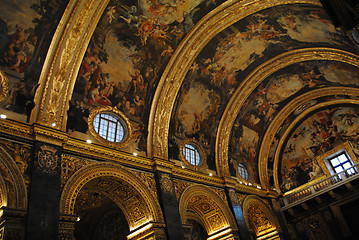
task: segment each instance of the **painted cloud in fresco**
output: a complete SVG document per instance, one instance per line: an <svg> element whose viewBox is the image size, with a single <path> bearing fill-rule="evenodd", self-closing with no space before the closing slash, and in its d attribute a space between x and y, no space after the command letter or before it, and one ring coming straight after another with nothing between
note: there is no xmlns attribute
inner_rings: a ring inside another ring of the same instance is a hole
<svg viewBox="0 0 359 240"><path fill-rule="evenodd" d="M188 25L193 25L193 17L186 15L192 11L192 14L194 14L193 10L198 11L200 8L195 8L205 0L193 0L189 1L183 0L150 0L152 1L144 0L139 0L140 4L143 9L144 14L147 18L151 18L156 19L159 23L166 24L170 24L176 21L182 23L182 22Z"/></svg>
<svg viewBox="0 0 359 240"><path fill-rule="evenodd" d="M287 30L286 32L291 38L301 42L325 42L332 43L333 39L332 33L336 31L334 26L332 25L330 21L322 18L322 13L313 11L309 15L303 16L295 16L291 14L281 17L278 21L283 28Z"/></svg>

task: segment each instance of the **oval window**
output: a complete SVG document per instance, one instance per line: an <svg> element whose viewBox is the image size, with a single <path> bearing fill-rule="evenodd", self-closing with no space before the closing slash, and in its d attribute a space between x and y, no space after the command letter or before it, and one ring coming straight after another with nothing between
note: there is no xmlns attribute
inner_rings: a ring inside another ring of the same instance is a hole
<svg viewBox="0 0 359 240"><path fill-rule="evenodd" d="M242 178L243 179L247 181L249 180L249 174L247 169L245 165L241 163L239 163L238 166L238 172L239 174Z"/></svg>
<svg viewBox="0 0 359 240"><path fill-rule="evenodd" d="M188 143L184 145L183 150L183 154L186 160L191 164L195 166L199 166L202 162L201 154L200 153L199 149L195 144L191 143Z"/></svg>
<svg viewBox="0 0 359 240"><path fill-rule="evenodd" d="M113 114L107 113L101 113L96 115L93 121L94 131L95 129L96 133L104 139L109 140L107 141L118 143L124 140L126 135L126 131L124 127L124 124L120 117L117 116Z"/></svg>

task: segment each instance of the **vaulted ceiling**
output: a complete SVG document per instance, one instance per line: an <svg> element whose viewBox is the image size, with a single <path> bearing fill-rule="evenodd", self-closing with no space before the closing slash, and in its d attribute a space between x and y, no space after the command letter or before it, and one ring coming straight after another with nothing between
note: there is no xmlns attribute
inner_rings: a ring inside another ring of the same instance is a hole
<svg viewBox="0 0 359 240"><path fill-rule="evenodd" d="M324 175L315 157L347 141L356 153L358 128L359 64L356 47L346 34L333 26L318 0L288 1L252 0L234 1L212 0L143 0L79 1L39 3L35 0L7 0L0 11L0 58L2 83L8 78L10 92L0 106L15 120L37 123L67 132L72 137L85 140L90 138L100 145L107 145L92 137L87 124L88 116L102 107L112 108L120 112L132 129L129 140L115 148L149 158L160 158L181 164L181 143L191 138L200 145L206 160L205 168L196 169L203 172L214 171L217 175L237 178L239 182L255 184L285 192ZM248 169L250 176L246 181L238 174L238 164L242 164ZM19 88L24 98L18 100ZM3 93L7 85L2 84Z"/></svg>

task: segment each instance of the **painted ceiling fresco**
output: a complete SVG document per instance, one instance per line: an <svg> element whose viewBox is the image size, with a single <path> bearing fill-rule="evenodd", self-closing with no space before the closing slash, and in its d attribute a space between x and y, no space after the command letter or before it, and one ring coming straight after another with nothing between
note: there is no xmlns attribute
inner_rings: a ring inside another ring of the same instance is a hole
<svg viewBox="0 0 359 240"><path fill-rule="evenodd" d="M302 4L273 7L244 18L221 32L207 44L195 61L186 77L177 100L170 130L169 151L170 158L178 159L178 145L184 138L194 138L201 142L207 150L208 166L214 170L214 146L218 124L225 108L233 93L246 76L260 64L284 52L305 47L332 47L349 50L351 44L344 34L334 28L321 8ZM299 72L304 71L303 75L289 76L276 77L276 81L261 84L247 101L237 120L232 132L233 140L230 147L231 154L231 161L238 162L238 158L245 159L254 174L252 180L258 181L256 167L256 158L261 131L265 124L273 118L275 110L285 98L300 91L305 91L318 84L319 70L315 71L311 66L297 66ZM232 174L236 175L233 167Z"/></svg>
<svg viewBox="0 0 359 240"><path fill-rule="evenodd" d="M229 148L230 164L232 167L232 174L236 175L234 170L239 163L244 163L251 169L254 174L254 180L258 181L257 171L259 149L265 132L271 122L276 115L285 105L296 97L311 90L332 86L342 86L359 87L359 69L353 67L347 64L330 61L309 61L303 63L295 64L282 69L263 81L253 92L244 104L237 118L232 130L232 136ZM289 124L307 108L324 101L328 101L328 97L307 102L294 111L292 115L287 117L285 124ZM274 160L274 152L282 133L276 133L276 142L272 144L270 152L270 161ZM282 130L287 129L287 126L282 126ZM268 169L273 169L272 164Z"/></svg>
<svg viewBox="0 0 359 240"><path fill-rule="evenodd" d="M319 155L326 152L336 146L345 142L349 142L353 148L354 153L358 156L359 152L358 138L359 130L359 110L358 106L337 106L322 110L310 116L295 129L286 143L282 157L281 168L281 178L280 187L283 192L288 191L324 175L323 170L315 158Z"/></svg>
<svg viewBox="0 0 359 240"><path fill-rule="evenodd" d="M67 132L71 135L80 138L89 134L87 118L92 109L101 106L111 106L121 110L130 121L133 133L128 145L121 150L146 156L149 113L158 83L169 61L176 50L196 24L207 14L226 1L222 0L111 0L102 15L92 37L80 67L68 113ZM218 125L225 109L233 94L247 76L257 67L280 54L293 50L316 47L334 48L356 53L352 43L343 32L334 28L321 7L303 4L277 6L263 10L242 19L217 34L202 50L192 64L183 82L172 111L169 134L169 158L179 160L179 144L185 139L195 138L204 148L209 170L216 170L215 155L215 144ZM241 162L247 167L251 176L249 181L258 182L258 155L265 131L280 110L293 99L310 91L332 86L359 87L359 70L350 65L333 61L308 61L289 66L273 74L258 85L245 101L232 128L228 158L231 176L238 176L237 166ZM51 39L68 1L4 0L0 9L0 70L5 72L9 80L10 89L7 99L1 103L0 108L4 111L13 113L16 120L27 121L34 106L33 97ZM331 109L321 110L302 122L287 140L283 155L279 179L281 191L288 191L321 175L321 171L316 171L316 162L307 160L346 140L356 144L357 109L353 107L338 106ZM352 96L338 95L314 99L305 103L293 111L278 131L270 149L268 165L270 185L273 185L274 154L278 149L278 141L283 135L284 129L306 109L319 103L335 99L358 99ZM303 179L294 179L295 171L305 172ZM323 121L318 120L320 113L324 116Z"/></svg>
<svg viewBox="0 0 359 240"><path fill-rule="evenodd" d="M69 116L75 116L75 118L69 118L68 129L70 133L74 131L86 133L87 129L86 119L90 110L97 106L109 106L116 107L125 113L130 120L134 131L133 144L129 144L128 151L138 151L144 155L146 151L148 117L153 95L162 73L173 53L181 41L197 22L207 13L224 1L208 1L200 0L186 1L182 0L152 1L142 0L138 1L112 0L103 14L94 33L81 66L75 86L73 97L70 106Z"/></svg>
<svg viewBox="0 0 359 240"><path fill-rule="evenodd" d="M33 100L37 84L37 80L42 67L43 60L45 56L52 37L49 33L53 33L66 5L68 1L56 1L52 0L47 2L38 0L2 0L0 11L0 69L5 72L9 80L10 93L5 101L1 103L0 107L5 110L11 111L22 115L16 115L21 120L28 119L34 104Z"/></svg>

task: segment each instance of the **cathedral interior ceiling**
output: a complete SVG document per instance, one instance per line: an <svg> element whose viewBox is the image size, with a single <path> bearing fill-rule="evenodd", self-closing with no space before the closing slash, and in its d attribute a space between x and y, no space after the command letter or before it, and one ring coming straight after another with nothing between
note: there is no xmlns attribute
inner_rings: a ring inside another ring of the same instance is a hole
<svg viewBox="0 0 359 240"><path fill-rule="evenodd" d="M195 169L204 174L212 173L258 187L288 191L321 176L324 170L317 170L315 157L347 141L357 155L356 135L359 125L359 117L357 108L359 77L357 50L346 34L333 26L318 0L283 0L207 1L201 0L169 1L168 5L160 1L130 0L90 1L57 1L57 9L36 0L3 5L0 11L0 78L0 107L14 122L5 127L6 123L0 123L1 128L14 134L18 130L31 135L30 130L19 123L35 123L67 134L60 134L52 143L65 142L64 146L76 145L76 141L91 140L99 146L137 154L147 169L152 165L144 159L156 158L181 162L181 143L192 138L200 145L206 161L202 168ZM88 124L98 108L110 108L113 113L119 112L129 130L125 143L114 145L100 139ZM39 126L36 131L38 141L52 138ZM247 180L238 173L238 164L244 164L250 174ZM305 179L293 179L293 171L299 170L305 175ZM122 160L135 162L135 157ZM79 144L86 152L85 144ZM19 12L28 12L25 17ZM303 162L311 167L305 168Z"/></svg>

